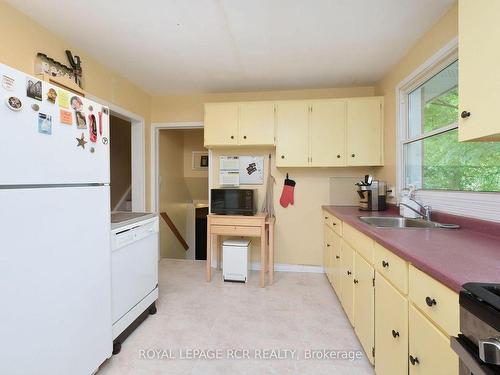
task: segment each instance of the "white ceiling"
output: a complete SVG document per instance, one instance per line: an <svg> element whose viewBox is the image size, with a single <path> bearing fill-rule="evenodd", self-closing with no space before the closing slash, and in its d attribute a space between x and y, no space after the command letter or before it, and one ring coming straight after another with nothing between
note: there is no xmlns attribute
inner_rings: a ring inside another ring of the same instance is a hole
<svg viewBox="0 0 500 375"><path fill-rule="evenodd" d="M153 94L196 92L267 90L371 85L381 78L430 27L450 8L455 0L141 0L95 0L73 1L49 0L9 0L8 2L69 42L76 49L84 51Z"/></svg>

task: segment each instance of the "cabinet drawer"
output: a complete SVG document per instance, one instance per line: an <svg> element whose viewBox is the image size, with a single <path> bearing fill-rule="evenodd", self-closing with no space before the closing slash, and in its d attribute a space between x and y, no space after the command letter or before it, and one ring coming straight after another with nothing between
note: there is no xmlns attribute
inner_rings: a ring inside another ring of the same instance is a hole
<svg viewBox="0 0 500 375"><path fill-rule="evenodd" d="M257 218L249 216L248 217L242 216L238 216L236 221L234 217L221 215L216 217L210 217L210 225L223 225L234 226L235 222L242 226L247 226L260 227L264 222L261 218Z"/></svg>
<svg viewBox="0 0 500 375"><path fill-rule="evenodd" d="M325 211L323 211L323 218L324 222L328 227L332 228L332 216L329 212Z"/></svg>
<svg viewBox="0 0 500 375"><path fill-rule="evenodd" d="M374 262L374 241L368 237L357 230L348 225L343 222L342 228L343 238L362 256L371 264L375 263Z"/></svg>
<svg viewBox="0 0 500 375"><path fill-rule="evenodd" d="M239 236L261 236L261 227L240 226L220 225L211 225L211 233L216 235Z"/></svg>
<svg viewBox="0 0 500 375"><path fill-rule="evenodd" d="M336 217L332 215L331 217L331 221L332 229L340 236L342 236L342 221Z"/></svg>
<svg viewBox="0 0 500 375"><path fill-rule="evenodd" d="M406 295L408 292L408 263L390 251L386 249L377 243L375 243L375 267L379 272L379 273L385 277L401 292Z"/></svg>
<svg viewBox="0 0 500 375"><path fill-rule="evenodd" d="M426 274L411 265L409 271L409 295L411 300L420 310L445 331L448 335L453 336L457 335L459 331L459 298L458 294Z"/></svg>

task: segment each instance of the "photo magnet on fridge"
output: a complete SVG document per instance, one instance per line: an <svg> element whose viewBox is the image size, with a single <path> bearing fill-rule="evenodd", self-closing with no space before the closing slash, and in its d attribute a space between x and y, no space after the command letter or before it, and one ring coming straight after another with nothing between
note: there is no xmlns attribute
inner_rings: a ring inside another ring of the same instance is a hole
<svg viewBox="0 0 500 375"><path fill-rule="evenodd" d="M60 109L60 122L61 124L72 125L73 121L72 113L71 111L67 111L63 109Z"/></svg>
<svg viewBox="0 0 500 375"><path fill-rule="evenodd" d="M86 119L85 118L85 114L81 113L83 112L75 112L77 124L77 128L80 129L87 129Z"/></svg>
<svg viewBox="0 0 500 375"><path fill-rule="evenodd" d="M59 107L67 109L69 109L69 94L67 91L63 90L58 90L58 103Z"/></svg>
<svg viewBox="0 0 500 375"><path fill-rule="evenodd" d="M20 111L22 108L22 103L20 99L14 96L11 96L6 98L6 104L8 108L14 111Z"/></svg>
<svg viewBox="0 0 500 375"><path fill-rule="evenodd" d="M44 134L51 135L52 131L52 117L43 113L39 113L38 116L38 132L42 134Z"/></svg>
<svg viewBox="0 0 500 375"><path fill-rule="evenodd" d="M47 100L52 103L55 104L56 99L57 97L57 93L55 89L51 88L50 87L47 93Z"/></svg>
<svg viewBox="0 0 500 375"><path fill-rule="evenodd" d="M42 81L34 79L34 78L27 77L26 82L26 95L31 98L41 101L42 101Z"/></svg>
<svg viewBox="0 0 500 375"><path fill-rule="evenodd" d="M81 99L77 96L73 96L70 101L70 102L72 109L78 112L82 110L83 106L83 103Z"/></svg>

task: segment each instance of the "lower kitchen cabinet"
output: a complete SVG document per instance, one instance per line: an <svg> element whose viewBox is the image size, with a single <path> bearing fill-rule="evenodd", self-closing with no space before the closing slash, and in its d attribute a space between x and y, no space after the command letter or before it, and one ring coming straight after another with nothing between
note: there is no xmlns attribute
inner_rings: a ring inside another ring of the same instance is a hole
<svg viewBox="0 0 500 375"><path fill-rule="evenodd" d="M342 298L341 296L342 305L351 324L354 326L354 285L353 281L354 277L354 262L355 252L350 245L343 241L342 245L341 270Z"/></svg>
<svg viewBox="0 0 500 375"><path fill-rule="evenodd" d="M450 348L450 340L432 323L412 305L410 305L409 316L409 375L454 375L458 374L458 358L454 351Z"/></svg>
<svg viewBox="0 0 500 375"><path fill-rule="evenodd" d="M367 355L368 360L374 364L374 299L375 295L374 290L374 268L356 252L355 256L354 273L354 329Z"/></svg>
<svg viewBox="0 0 500 375"><path fill-rule="evenodd" d="M375 312L375 342L376 354L375 369L377 375L403 375L408 373L408 300L382 276L376 271Z"/></svg>

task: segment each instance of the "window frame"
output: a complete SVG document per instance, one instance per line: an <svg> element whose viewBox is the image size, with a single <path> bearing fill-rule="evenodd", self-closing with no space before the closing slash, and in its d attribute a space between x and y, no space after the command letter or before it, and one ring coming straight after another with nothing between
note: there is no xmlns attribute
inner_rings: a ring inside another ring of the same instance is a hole
<svg viewBox="0 0 500 375"><path fill-rule="evenodd" d="M408 138L408 94L458 59L458 37L455 37L425 62L414 70L411 74L398 84L395 91L396 103L396 183L398 200L401 191L405 188L405 164L404 145L413 142L450 131L458 128L458 123L451 124L420 135L416 137ZM500 193L482 192L472 192L445 190L417 190L416 198L440 211L458 215L466 216L500 222Z"/></svg>

